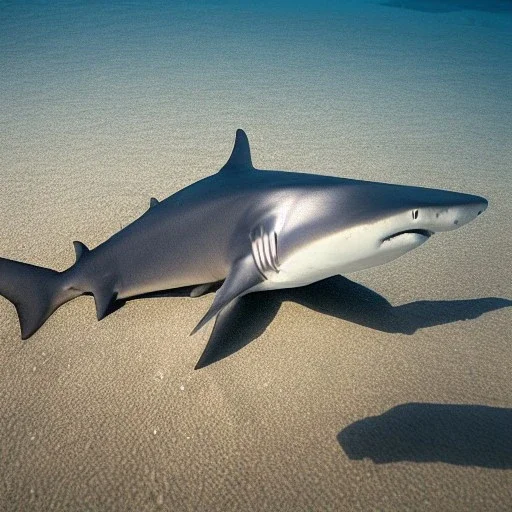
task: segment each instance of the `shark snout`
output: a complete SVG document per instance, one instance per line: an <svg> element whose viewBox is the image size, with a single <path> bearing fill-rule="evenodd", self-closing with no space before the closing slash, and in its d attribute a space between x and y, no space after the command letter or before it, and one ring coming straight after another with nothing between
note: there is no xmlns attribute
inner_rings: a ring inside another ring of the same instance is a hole
<svg viewBox="0 0 512 512"><path fill-rule="evenodd" d="M421 214L422 228L434 232L451 231L467 224L475 219L487 209L488 202L484 197L460 194L457 201L451 204L431 207L419 211L418 220Z"/></svg>

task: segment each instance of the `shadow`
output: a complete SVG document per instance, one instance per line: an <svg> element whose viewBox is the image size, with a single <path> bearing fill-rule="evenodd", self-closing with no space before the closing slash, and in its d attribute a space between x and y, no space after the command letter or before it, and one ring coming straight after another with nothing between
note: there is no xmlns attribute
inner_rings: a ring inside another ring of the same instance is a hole
<svg viewBox="0 0 512 512"><path fill-rule="evenodd" d="M468 10L495 13L508 12L512 12L512 0L388 0L390 1L380 2L381 5L393 7L432 13L444 13Z"/></svg>
<svg viewBox="0 0 512 512"><path fill-rule="evenodd" d="M222 311L216 318L214 327L206 346L194 369L200 369L233 354L260 336L264 332L279 310L282 301L276 292L261 292L247 295L235 300Z"/></svg>
<svg viewBox="0 0 512 512"><path fill-rule="evenodd" d="M281 291L281 300L291 300L321 313L377 330L390 333L399 333L412 335L419 329L456 322L463 320L475 319L485 313L503 308L512 306L512 300L492 297L475 299L431 301L417 301L398 306L393 306L383 297L374 291L362 285L341 276L336 276L302 288L290 289Z"/></svg>
<svg viewBox="0 0 512 512"><path fill-rule="evenodd" d="M167 290L165 290L138 295L123 299L116 299L110 304L104 317L104 318L114 313L123 307L128 302L136 300L156 298L169 298L173 297L175 298L190 297L191 293L195 286L187 286L189 287L184 287ZM217 285L213 285L210 291L215 292L219 288L221 283ZM93 293L87 292L84 295L93 297Z"/></svg>
<svg viewBox="0 0 512 512"><path fill-rule="evenodd" d="M408 403L393 408L379 416L365 418L348 426L339 433L337 437L342 448L350 459L357 460L368 458L378 464L408 461L420 463L425 462L442 462L456 465L471 466L499 469L512 469L512 409L475 405L462 405L419 403Z"/></svg>
<svg viewBox="0 0 512 512"><path fill-rule="evenodd" d="M443 301L418 301L398 306L392 306L384 297L364 286L341 276L335 276L304 287L254 293L241 297L228 306L217 318L209 340L196 368L201 368L224 358L236 352L260 336L272 321L284 301L292 301L298 303L318 312L376 330L389 333L400 333L412 335L419 329L446 324L462 320L474 319L488 312L512 306L512 300L491 297L487 298ZM188 297L193 287L179 289L143 295L127 300L156 297Z"/></svg>
<svg viewBox="0 0 512 512"><path fill-rule="evenodd" d="M446 324L462 320L474 319L488 312L512 306L512 300L497 298L489 298L443 301L418 301L394 307L383 297L370 289L341 276L336 276L305 287L255 293L242 297L219 315L205 350L196 367L201 368L229 356L260 336L271 322L284 301L293 301L321 313L383 332L394 333L413 334L419 329Z"/></svg>
<svg viewBox="0 0 512 512"><path fill-rule="evenodd" d="M122 308L127 303L134 300L153 298L182 297L190 297L190 293L195 288L193 286L189 287L185 287L143 294L124 299L114 299L108 307L103 318L109 316ZM87 292L82 295L87 296L94 297L93 292Z"/></svg>

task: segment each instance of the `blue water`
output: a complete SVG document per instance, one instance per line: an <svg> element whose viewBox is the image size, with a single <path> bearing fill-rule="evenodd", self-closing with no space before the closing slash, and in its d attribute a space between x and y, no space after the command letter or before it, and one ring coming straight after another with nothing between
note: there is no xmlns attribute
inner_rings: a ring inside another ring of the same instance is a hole
<svg viewBox="0 0 512 512"><path fill-rule="evenodd" d="M213 0L204 2L79 2L1 2L0 34L1 108L9 129L17 130L24 115L35 130L45 122L34 112L26 112L26 106L36 101L43 115L59 113L65 100L68 115L79 118L85 108L92 115L105 108L117 116L152 115L156 124L178 129L175 124L202 126L228 125L230 130L239 123L277 129L284 125L303 132L307 123L314 132L340 130L343 126L361 122L361 117L375 129L413 121L393 114L400 110L417 109L418 118L427 112L439 112L441 127L450 121L447 114L474 117L480 129L492 131L504 143L512 133L503 115L512 112L512 2L504 0L484 1L445 0L361 1L242 2Z"/></svg>

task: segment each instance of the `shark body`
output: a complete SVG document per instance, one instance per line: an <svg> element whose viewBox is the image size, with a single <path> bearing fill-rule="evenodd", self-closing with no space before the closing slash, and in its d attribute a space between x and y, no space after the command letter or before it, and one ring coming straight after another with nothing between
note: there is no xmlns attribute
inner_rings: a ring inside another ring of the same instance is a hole
<svg viewBox="0 0 512 512"><path fill-rule="evenodd" d="M150 208L138 219L92 250L80 242L75 242L76 262L71 268L61 272L0 258L0 293L15 305L20 321L22 339L30 337L60 305L84 293L93 293L99 320L107 315L116 301L148 293L194 285L192 296L199 296L222 283L209 310L193 331L200 329L237 298L256 291L302 286L339 274L345 274L386 263L423 244L435 233L457 229L475 218L487 208L487 200L478 196L434 189L396 185L292 172L260 170L253 168L247 135L238 129L233 150L228 161L220 171L183 189L161 202L151 198Z"/></svg>

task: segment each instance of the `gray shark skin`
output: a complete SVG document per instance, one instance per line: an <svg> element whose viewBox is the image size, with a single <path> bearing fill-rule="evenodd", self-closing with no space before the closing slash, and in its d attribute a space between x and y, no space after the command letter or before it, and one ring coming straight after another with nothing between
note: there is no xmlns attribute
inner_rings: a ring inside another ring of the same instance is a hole
<svg viewBox="0 0 512 512"><path fill-rule="evenodd" d="M193 334L221 312L237 298L256 291L303 286L335 275L349 273L389 262L424 243L435 233L456 229L470 222L487 208L487 200L478 196L440 190L355 180L293 172L259 170L253 168L247 135L238 129L233 151L228 161L220 171L181 190L161 202L151 198L149 209L139 218L91 251L82 242L75 242L76 262L71 268L61 272L0 258L0 293L15 305L20 321L22 340L30 337L58 307L72 299L86 293L94 295L98 320L106 316L117 301L144 294L194 285L192 296L198 296L221 283L210 309L194 329Z"/></svg>

